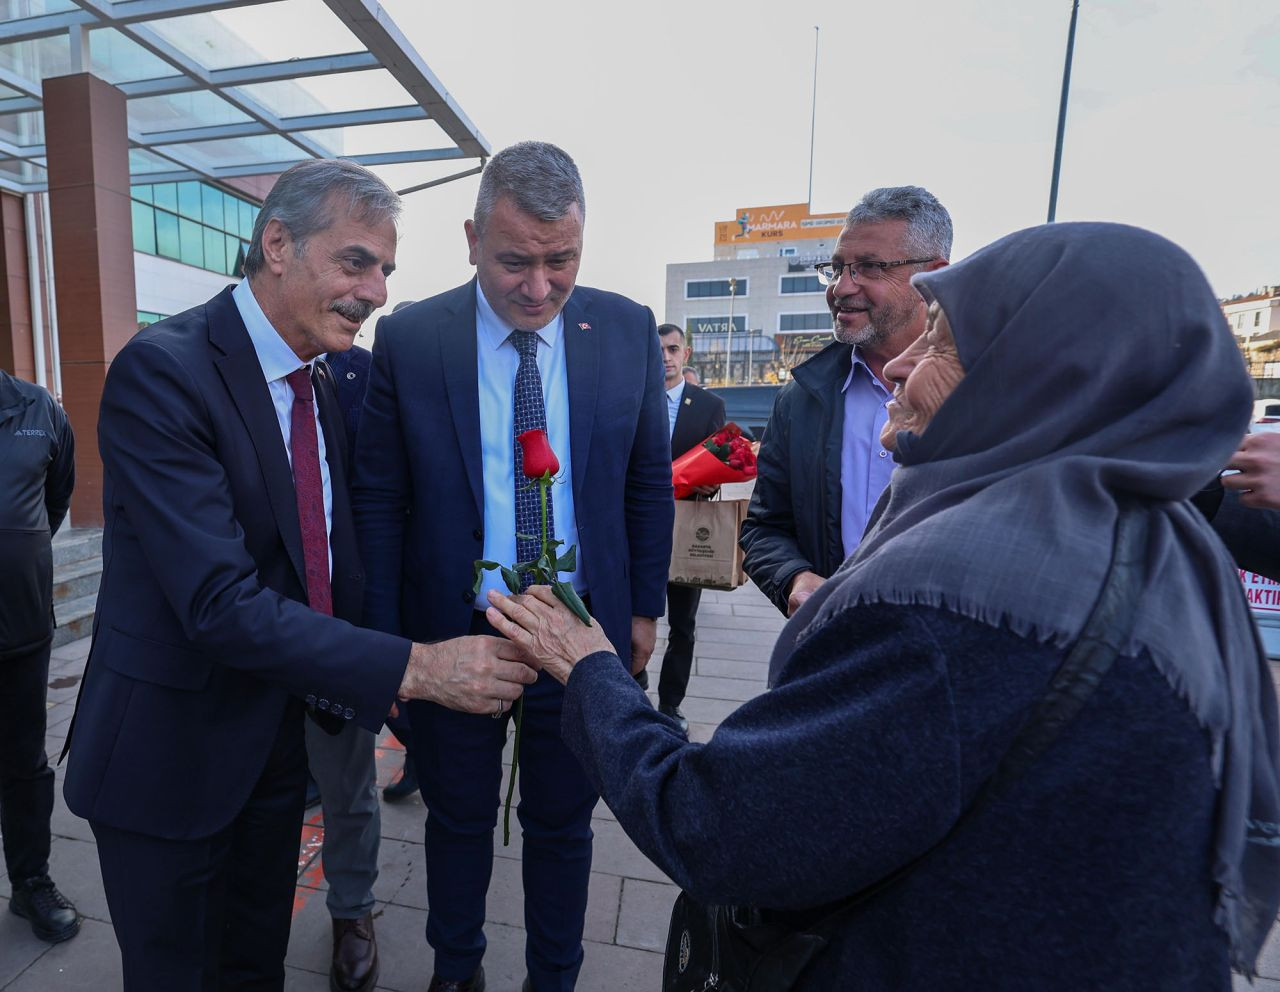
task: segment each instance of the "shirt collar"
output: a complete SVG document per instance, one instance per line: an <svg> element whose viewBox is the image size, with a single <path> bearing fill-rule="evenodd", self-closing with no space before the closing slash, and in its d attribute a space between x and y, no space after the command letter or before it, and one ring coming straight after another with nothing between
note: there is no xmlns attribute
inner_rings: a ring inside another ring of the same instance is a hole
<svg viewBox="0 0 1280 992"><path fill-rule="evenodd" d="M476 317L477 331L480 337L492 350L496 350L502 346L516 328L508 324L499 317L488 301L477 279L476 289L477 311ZM558 345L563 333L563 309L543 328L534 331L545 345L553 349Z"/></svg>
<svg viewBox="0 0 1280 992"><path fill-rule="evenodd" d="M245 277L233 290L232 295L249 335L265 378L268 383L282 378L307 363L302 362L277 331L266 316L252 291L249 279Z"/></svg>
<svg viewBox="0 0 1280 992"><path fill-rule="evenodd" d="M676 386L672 387L666 391L669 401L677 404L681 401L685 387L687 383L682 377Z"/></svg>
<svg viewBox="0 0 1280 992"><path fill-rule="evenodd" d="M853 382L854 376L858 373L858 369L861 368L869 381L887 395L889 392L871 370L863 358L859 347L855 346L851 352L851 368L841 388L841 393L847 393Z"/></svg>

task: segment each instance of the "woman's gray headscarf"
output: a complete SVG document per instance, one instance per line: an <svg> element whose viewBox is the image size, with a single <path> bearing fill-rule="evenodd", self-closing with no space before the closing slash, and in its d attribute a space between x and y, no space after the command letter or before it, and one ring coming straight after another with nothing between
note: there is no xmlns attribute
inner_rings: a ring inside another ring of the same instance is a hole
<svg viewBox="0 0 1280 992"><path fill-rule="evenodd" d="M1091 223L1044 226L1012 234L951 267L917 275L912 283L948 315L965 375L922 434L898 433L898 470L861 546L791 624L798 642L812 623L859 603L927 604L1063 647L1075 642L1098 596L1109 565L1120 500L1137 501L1150 516L1147 580L1127 655L1147 649L1159 670L1194 713L1212 743L1213 770L1219 787L1213 869L1219 892L1215 919L1230 938L1233 966L1249 974L1280 902L1280 817L1276 705L1267 665L1233 563L1211 529L1187 499L1228 462L1246 430L1252 396L1249 380L1213 293L1195 262L1183 250L1151 232L1119 225Z"/></svg>

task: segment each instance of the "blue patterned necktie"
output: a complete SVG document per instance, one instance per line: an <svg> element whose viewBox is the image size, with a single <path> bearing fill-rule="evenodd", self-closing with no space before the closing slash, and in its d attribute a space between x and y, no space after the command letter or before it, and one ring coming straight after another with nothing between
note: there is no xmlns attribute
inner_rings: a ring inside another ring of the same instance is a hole
<svg viewBox="0 0 1280 992"><path fill-rule="evenodd" d="M514 434L515 527L517 535L517 562L535 561L541 553L541 517L539 487L523 476L523 451L515 438L526 431L536 429L546 430L546 419L541 377L536 360L539 337L536 333L516 330L508 337L520 356L514 383ZM549 488L547 494L548 537L554 537L552 494ZM521 575L522 592L533 582L530 572ZM533 540L522 540L521 534L532 536Z"/></svg>

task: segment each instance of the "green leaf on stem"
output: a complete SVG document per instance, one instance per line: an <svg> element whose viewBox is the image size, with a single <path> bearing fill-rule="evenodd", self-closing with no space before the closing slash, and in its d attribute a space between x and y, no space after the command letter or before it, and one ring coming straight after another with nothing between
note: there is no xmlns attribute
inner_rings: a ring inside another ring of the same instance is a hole
<svg viewBox="0 0 1280 992"><path fill-rule="evenodd" d="M533 535L524 534L517 532L516 536L518 540L532 541L537 540L537 536Z"/></svg>
<svg viewBox="0 0 1280 992"><path fill-rule="evenodd" d="M552 585L554 595L563 603L587 626L591 626L591 619L582 601L570 583L556 580Z"/></svg>
<svg viewBox="0 0 1280 992"><path fill-rule="evenodd" d="M557 572L571 572L576 570L576 545L570 547L564 555L557 558L556 565Z"/></svg>
<svg viewBox="0 0 1280 992"><path fill-rule="evenodd" d="M482 560L475 560L473 564L474 575L473 588L473 594L478 596L481 588L484 571L490 570L503 567L497 562Z"/></svg>
<svg viewBox="0 0 1280 992"><path fill-rule="evenodd" d="M513 595L521 593L521 581L519 576L516 571L506 567L501 567L501 574L508 588Z"/></svg>

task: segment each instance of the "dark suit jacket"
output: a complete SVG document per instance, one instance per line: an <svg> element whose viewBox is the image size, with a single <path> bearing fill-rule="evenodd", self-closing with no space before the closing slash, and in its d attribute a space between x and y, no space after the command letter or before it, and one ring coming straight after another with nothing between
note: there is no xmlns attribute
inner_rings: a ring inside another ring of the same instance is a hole
<svg viewBox="0 0 1280 992"><path fill-rule="evenodd" d="M332 373L336 387L337 399L346 431L348 452L354 453L360 417L362 411L372 356L367 349L353 345L348 351L331 353L324 358Z"/></svg>
<svg viewBox="0 0 1280 992"><path fill-rule="evenodd" d="M203 306L152 325L135 336L113 361L106 379L98 425L104 472L104 570L86 679L78 705L65 790L68 805L78 816L147 835L179 839L206 837L227 825L243 805L265 764L291 694L373 731L380 727L403 676L409 643L314 612L306 604L303 554L291 471L267 385L240 315L228 289ZM358 618L364 589L350 514L341 424L324 363L317 363L318 394L332 484L333 603L336 617Z"/></svg>
<svg viewBox="0 0 1280 992"><path fill-rule="evenodd" d="M472 562L482 556L484 496L477 378L476 285L474 281L379 320L352 489L361 552L368 570L365 621L380 630L429 641L467 634L475 605ZM578 287L563 310L569 397L574 508L593 612L625 661L629 654L631 617L663 615L674 511L662 366L653 314L619 295Z"/></svg>
<svg viewBox="0 0 1280 992"><path fill-rule="evenodd" d="M724 399L700 387L686 383L671 437L671 451L673 460L688 451L725 425L726 418Z"/></svg>

